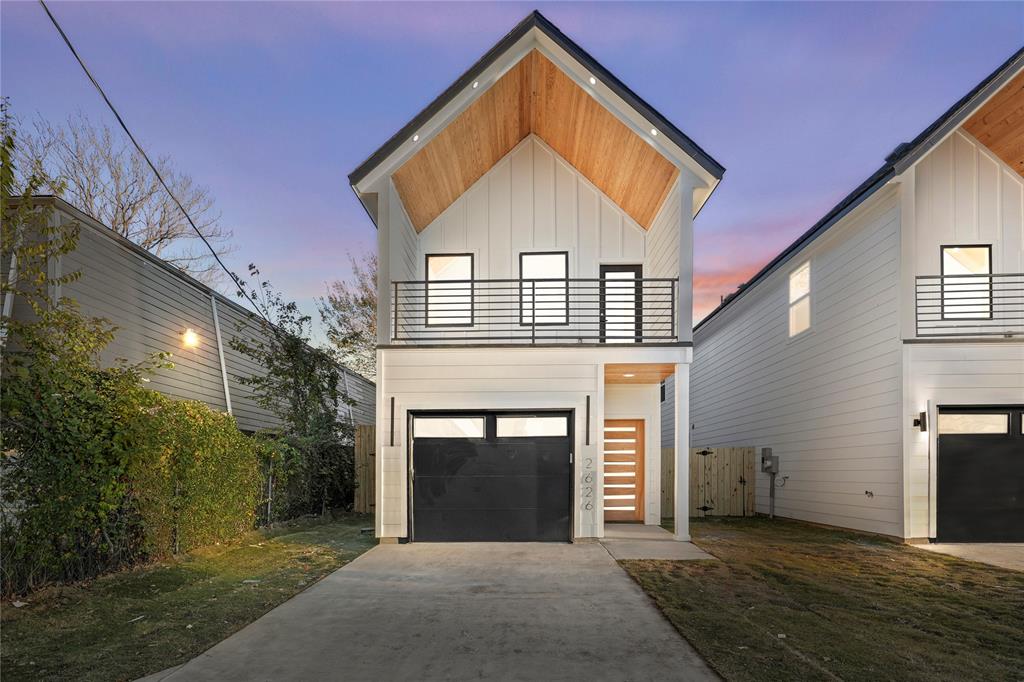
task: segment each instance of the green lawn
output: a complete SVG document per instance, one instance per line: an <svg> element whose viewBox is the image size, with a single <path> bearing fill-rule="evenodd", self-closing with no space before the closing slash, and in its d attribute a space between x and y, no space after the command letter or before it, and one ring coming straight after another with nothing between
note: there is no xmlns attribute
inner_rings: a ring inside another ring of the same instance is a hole
<svg viewBox="0 0 1024 682"><path fill-rule="evenodd" d="M751 518L695 521L691 526L694 542L722 560L713 562L623 561L623 565L675 625L726 680L998 680L1021 679L1024 669L1024 574L926 552L870 535L824 529L792 521Z"/></svg>
<svg viewBox="0 0 1024 682"><path fill-rule="evenodd" d="M372 525L372 516L347 515L328 522L298 522L269 531L250 534L238 542L197 551L178 560L106 576L85 585L47 589L26 599L29 605L16 609L9 603L2 604L0 647L3 679L129 680L185 662L377 544L372 535L361 535L359 530Z"/></svg>

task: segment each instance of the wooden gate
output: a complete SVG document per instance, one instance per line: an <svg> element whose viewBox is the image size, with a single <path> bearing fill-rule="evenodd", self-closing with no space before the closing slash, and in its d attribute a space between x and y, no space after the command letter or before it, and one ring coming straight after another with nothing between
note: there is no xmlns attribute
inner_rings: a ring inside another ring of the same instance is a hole
<svg viewBox="0 0 1024 682"><path fill-rule="evenodd" d="M755 496L755 456L753 447L728 447L724 448L693 448L690 452L689 500L691 517L720 516L753 516Z"/></svg>
<svg viewBox="0 0 1024 682"><path fill-rule="evenodd" d="M375 425L357 425L355 435L355 475L356 485L353 508L356 513L375 513Z"/></svg>

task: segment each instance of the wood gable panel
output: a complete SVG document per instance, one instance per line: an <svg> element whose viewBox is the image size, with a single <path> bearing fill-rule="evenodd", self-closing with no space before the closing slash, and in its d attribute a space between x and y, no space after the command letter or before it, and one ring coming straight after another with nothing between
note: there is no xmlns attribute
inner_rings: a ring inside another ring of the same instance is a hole
<svg viewBox="0 0 1024 682"><path fill-rule="evenodd" d="M534 49L393 174L394 183L416 231L420 232L531 132L539 136L644 228L648 230L678 174L678 168L613 115L542 54Z"/></svg>
<svg viewBox="0 0 1024 682"><path fill-rule="evenodd" d="M549 60L538 53L534 64L532 130L645 229L649 229L678 172L676 167L596 100Z"/></svg>
<svg viewBox="0 0 1024 682"><path fill-rule="evenodd" d="M964 124L964 129L1011 167L1024 177L1024 70L1011 80Z"/></svg>

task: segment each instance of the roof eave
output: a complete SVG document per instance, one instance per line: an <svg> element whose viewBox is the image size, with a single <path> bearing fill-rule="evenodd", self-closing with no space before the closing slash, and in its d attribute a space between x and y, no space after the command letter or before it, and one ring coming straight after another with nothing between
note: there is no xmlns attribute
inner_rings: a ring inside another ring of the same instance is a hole
<svg viewBox="0 0 1024 682"><path fill-rule="evenodd" d="M670 140L716 180L721 180L726 169L663 116L633 92L578 45L564 34L538 11L534 10L437 97L347 176L350 184L359 194L357 186L418 130L432 118L531 30L537 28L574 59L601 78L602 82L629 106L658 126Z"/></svg>

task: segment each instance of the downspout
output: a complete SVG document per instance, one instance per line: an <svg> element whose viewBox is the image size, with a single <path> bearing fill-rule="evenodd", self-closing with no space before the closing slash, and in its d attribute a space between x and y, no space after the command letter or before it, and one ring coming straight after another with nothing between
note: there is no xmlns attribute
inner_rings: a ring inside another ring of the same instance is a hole
<svg viewBox="0 0 1024 682"><path fill-rule="evenodd" d="M220 366L227 414L233 414L232 409L230 392L225 360L221 333L216 299L215 295L211 293L210 297L213 320Z"/></svg>

